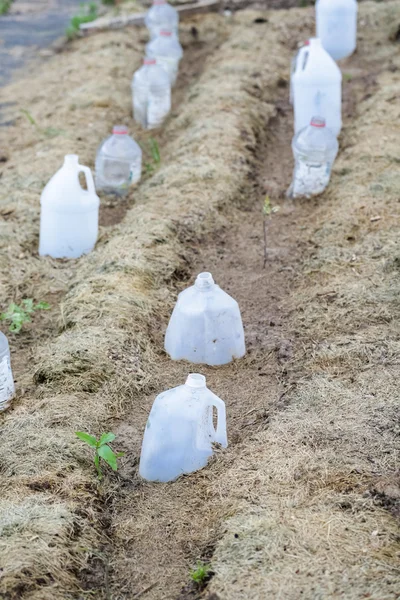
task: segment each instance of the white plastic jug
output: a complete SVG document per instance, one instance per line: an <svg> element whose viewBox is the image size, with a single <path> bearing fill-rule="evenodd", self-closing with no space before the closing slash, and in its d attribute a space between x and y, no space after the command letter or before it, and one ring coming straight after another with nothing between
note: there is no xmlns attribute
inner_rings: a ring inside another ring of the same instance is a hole
<svg viewBox="0 0 400 600"><path fill-rule="evenodd" d="M299 61L293 77L293 88L295 133L308 126L313 116L318 115L325 119L327 127L338 137L342 126L341 111L341 102L342 98L341 89L342 76L339 68L331 57L324 49L319 38L311 38Z"/></svg>
<svg viewBox="0 0 400 600"><path fill-rule="evenodd" d="M237 302L214 283L211 273L206 272L198 275L195 284L179 294L178 299L169 322L165 338L165 349L174 361L184 359L196 364L221 365L231 362L235 358L239 358L245 355L245 344L243 326L239 307Z"/></svg>
<svg viewBox="0 0 400 600"><path fill-rule="evenodd" d="M169 75L162 67L157 64L155 59L145 58L143 62L143 66L135 72L132 81L133 109L134 119L146 129L151 129L159 127L164 121L171 109L171 85Z"/></svg>
<svg viewBox="0 0 400 600"><path fill-rule="evenodd" d="M10 402L14 395L15 391L13 376L11 366L9 344L6 336L0 331L0 412L8 408Z"/></svg>
<svg viewBox="0 0 400 600"><path fill-rule="evenodd" d="M98 232L99 199L96 193L91 170L87 167L79 164L77 155L66 155L61 169L52 177L43 190L41 197L41 211L39 255L48 255L54 258L76 258L91 251L96 243ZM87 191L82 188L79 181L79 175L82 171L85 175L87 186Z"/></svg>
<svg viewBox="0 0 400 600"><path fill-rule="evenodd" d="M166 2L166 0L153 0L152 5L146 14L145 19L145 24L149 31L150 35L150 39L155 39L163 29L173 31L178 38L179 13L174 7Z"/></svg>
<svg viewBox="0 0 400 600"><path fill-rule="evenodd" d="M165 30L161 30L158 36L149 42L146 46L146 56L156 60L156 64L162 67L167 72L172 87L175 84L178 72L179 63L183 55L183 50L177 38L172 31Z"/></svg>
<svg viewBox="0 0 400 600"><path fill-rule="evenodd" d="M146 480L165 482L174 480L182 474L194 472L206 466L209 457L213 454L212 443L216 442L227 448L226 416L225 403L206 387L206 378L199 374L189 374L185 384L164 392L155 398L146 426L142 446L139 470L140 475ZM217 413L217 426L215 430L213 423L213 410L215 406Z"/></svg>
<svg viewBox="0 0 400 600"><path fill-rule="evenodd" d="M357 17L358 7L357 0L317 0L316 5L316 31L317 37L321 39L323 46L333 59L338 60L350 56L354 51L356 47L357 31Z"/></svg>
<svg viewBox="0 0 400 600"><path fill-rule="evenodd" d="M293 104L293 76L297 69L302 63L302 57L309 43L307 39L304 44L297 52L291 61L290 84L290 103Z"/></svg>

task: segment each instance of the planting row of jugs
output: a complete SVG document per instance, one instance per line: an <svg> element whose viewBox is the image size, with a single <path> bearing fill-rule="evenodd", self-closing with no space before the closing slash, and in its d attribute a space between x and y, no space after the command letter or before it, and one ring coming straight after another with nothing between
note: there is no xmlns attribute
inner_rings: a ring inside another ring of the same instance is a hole
<svg viewBox="0 0 400 600"><path fill-rule="evenodd" d="M346 57L355 51L357 0L317 0L317 38L312 38L297 54L293 62L291 76L291 94L295 116L295 136L293 140L295 171L291 191L292 196L320 193L329 181L330 170L337 151L337 137L341 128L341 73L334 60ZM189 473L204 467L213 452L213 442L227 447L225 403L206 387L205 377L200 374L189 374L185 384L161 394L155 399L145 429L139 469L143 478L153 481L170 481L185 473ZM240 311L237 302L217 286L209 272L198 274L195 284L180 294L170 319L165 338L165 349L172 360L185 360L191 363L217 366L226 364L245 355L245 338ZM66 155L63 166L52 178L43 191L41 201L40 255L49 255L55 258L76 258L91 251L97 239L99 201L90 169L79 164L77 155ZM133 101L135 118L145 127L158 126L170 108L170 86L175 82L181 50L174 55L163 54L167 40L172 41L176 49L180 48L177 36L178 13L163 0L155 0L145 19L152 39L148 46L150 57L133 77ZM113 135L101 145L96 158L96 185L105 192L120 194L126 192L130 184L139 181L141 173L141 154L139 146L127 134L126 127L114 127ZM8 405L14 393L8 342L4 334L0 334L0 410ZM87 190L82 189L79 182L79 172L85 173ZM216 426L213 415L214 407L217 413Z"/></svg>
<svg viewBox="0 0 400 600"><path fill-rule="evenodd" d="M342 128L342 74L335 61L351 56L356 47L357 25L357 0L316 0L316 28L317 37L309 39L299 51L292 61L290 88L290 99L294 108L294 121L295 135L292 142L295 165L292 183L288 191L288 196L292 197L311 196L321 194L329 183L331 170L339 148L337 138Z"/></svg>

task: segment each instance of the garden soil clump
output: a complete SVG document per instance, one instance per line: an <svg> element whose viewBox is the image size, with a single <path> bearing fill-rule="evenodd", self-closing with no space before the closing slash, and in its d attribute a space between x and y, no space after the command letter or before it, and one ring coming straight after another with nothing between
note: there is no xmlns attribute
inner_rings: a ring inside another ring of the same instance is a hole
<svg viewBox="0 0 400 600"><path fill-rule="evenodd" d="M12 409L1 417L0 593L6 598L52 599L75 598L151 599L207 597L214 600L248 598L396 598L399 552L398 406L399 346L398 224L399 172L397 145L399 51L392 34L400 19L400 0L361 3L358 52L344 63L344 128L330 186L321 197L300 203L284 199L291 177L292 112L287 102L289 61L298 44L313 32L313 12L311 8L274 12L239 11L233 18L213 14L184 20L181 35L185 53L171 116L161 130L143 133L132 121L129 82L140 61L146 37L144 30L130 29L102 33L74 43L32 76L9 85L2 92L2 127L0 281L3 305L29 297L52 304L21 334L10 337L17 393ZM191 366L169 361L162 351L163 336L176 296L202 270L211 270L217 283L240 302L249 352L244 359L221 368L194 368L207 376L208 385L227 405L229 448L219 452L206 469L169 484L150 484L138 479L138 463L142 433L155 394L183 382ZM117 122L126 123L145 149L146 174L141 184L121 204L102 198L102 232L94 253L75 261L57 261L37 256L40 191L68 153L79 153L81 162L93 167L95 148ZM97 482L91 456L74 434L77 429L97 435L110 429L118 435L114 448L126 452L120 472ZM211 562L213 574L204 590L190 583L189 571L198 561ZM264 269L262 205L266 195L280 209L267 223L266 265ZM154 165L148 146L150 136L158 141L162 163Z"/></svg>

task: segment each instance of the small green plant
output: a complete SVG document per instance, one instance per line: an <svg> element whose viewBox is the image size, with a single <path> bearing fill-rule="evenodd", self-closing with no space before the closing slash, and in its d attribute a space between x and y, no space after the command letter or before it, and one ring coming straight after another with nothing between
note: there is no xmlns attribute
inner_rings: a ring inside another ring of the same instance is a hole
<svg viewBox="0 0 400 600"><path fill-rule="evenodd" d="M190 571L190 576L193 582L200 586L204 585L209 577L211 569L211 564L206 564L201 561L197 561L196 569Z"/></svg>
<svg viewBox="0 0 400 600"><path fill-rule="evenodd" d="M268 222L271 218L273 214L279 211L279 206L272 206L271 201L268 195L265 196L263 207L263 222L264 244L264 260L263 267L265 268L268 259L267 244L267 228Z"/></svg>
<svg viewBox="0 0 400 600"><path fill-rule="evenodd" d="M6 14L9 10L11 6L11 5L14 0L0 0L0 15L2 15Z"/></svg>
<svg viewBox="0 0 400 600"><path fill-rule="evenodd" d="M106 462L114 471L118 471L117 459L125 455L123 452L114 453L114 452L108 444L115 440L116 436L112 432L104 433L101 436L98 440L93 436L83 432L77 431L76 435L79 439L87 444L95 450L94 461L98 476L98 479L101 480L103 476L100 463L100 459Z"/></svg>
<svg viewBox="0 0 400 600"><path fill-rule="evenodd" d="M77 37L79 33L81 24L90 22L96 19L98 15L98 9L96 3L92 2L88 4L81 3L80 10L78 14L72 17L69 25L65 32L68 39L71 40Z"/></svg>
<svg viewBox="0 0 400 600"><path fill-rule="evenodd" d="M62 130L50 127L45 128L41 128L37 123L29 111L25 109L20 109L22 114L24 114L28 120L30 124L34 126L38 133L42 134L48 137L55 137L59 135L64 133L64 131Z"/></svg>
<svg viewBox="0 0 400 600"><path fill-rule="evenodd" d="M353 77L354 76L350 73L343 73L343 77L346 82L348 82L352 81Z"/></svg>
<svg viewBox="0 0 400 600"><path fill-rule="evenodd" d="M22 326L26 323L31 322L31 315L38 310L50 310L50 305L46 302L40 302L35 305L33 299L23 299L20 306L15 303L11 303L6 312L0 314L0 320L10 322L9 330L12 332L17 333L21 330Z"/></svg>
<svg viewBox="0 0 400 600"><path fill-rule="evenodd" d="M152 173L155 169L161 162L161 157L158 143L152 136L149 140L149 149L151 157L153 162L152 163L148 162L145 163L145 168L148 173Z"/></svg>

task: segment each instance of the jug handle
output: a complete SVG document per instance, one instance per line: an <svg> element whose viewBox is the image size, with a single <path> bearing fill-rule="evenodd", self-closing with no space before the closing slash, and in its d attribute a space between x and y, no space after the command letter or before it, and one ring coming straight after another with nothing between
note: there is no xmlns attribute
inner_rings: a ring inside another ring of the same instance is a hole
<svg viewBox="0 0 400 600"><path fill-rule="evenodd" d="M93 178L91 170L89 167L85 166L78 164L79 169L78 173L83 172L85 176L87 187L87 191L91 194L96 195L96 192Z"/></svg>
<svg viewBox="0 0 400 600"><path fill-rule="evenodd" d="M210 433L212 441L219 443L224 447L227 447L228 443L227 441L226 422L226 411L225 404L222 400L217 397L215 397L211 403L210 401L209 408L214 406L217 410L217 426L216 431L213 424L212 418L211 416L210 429L211 429Z"/></svg>

